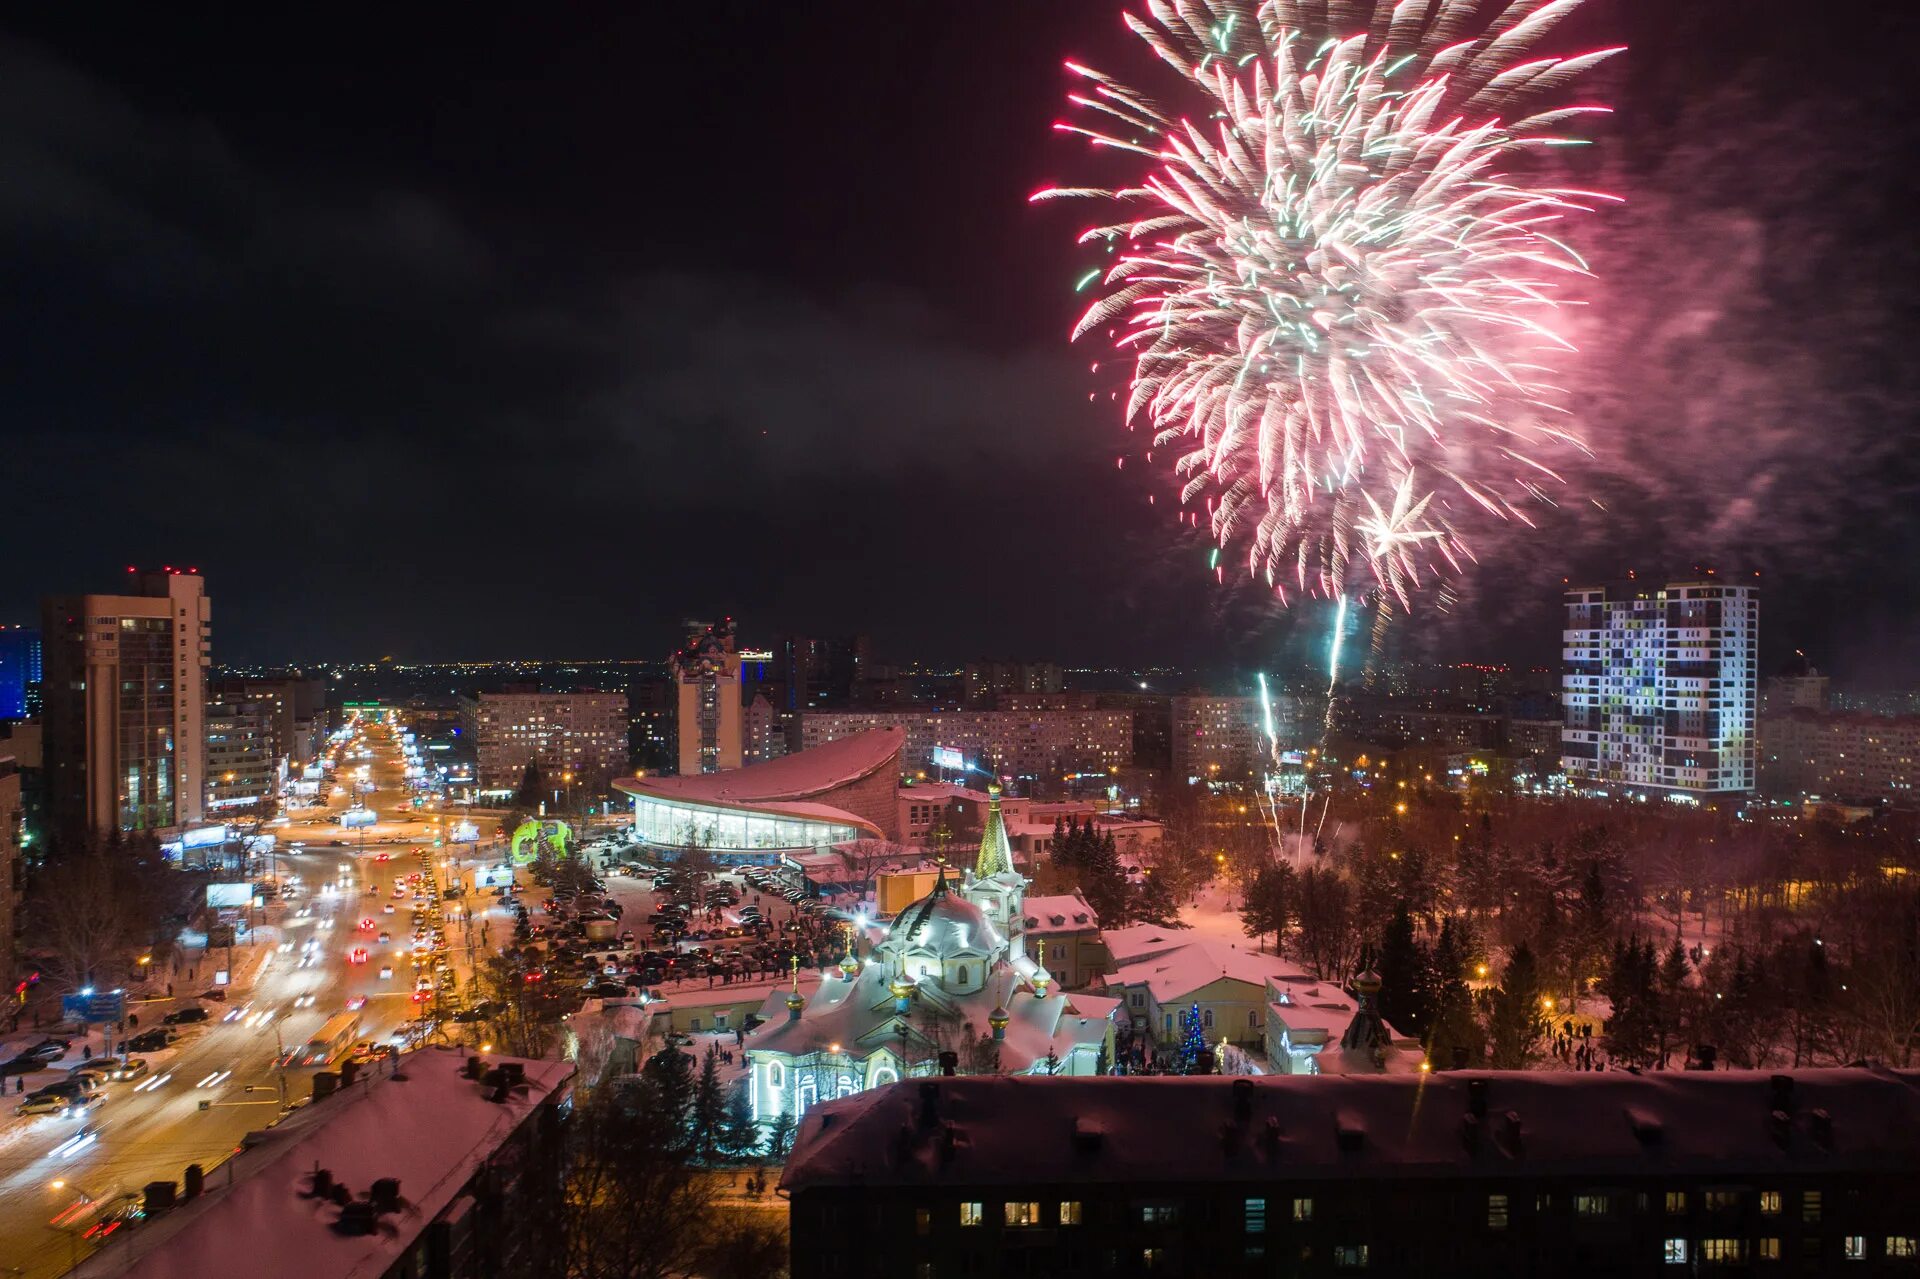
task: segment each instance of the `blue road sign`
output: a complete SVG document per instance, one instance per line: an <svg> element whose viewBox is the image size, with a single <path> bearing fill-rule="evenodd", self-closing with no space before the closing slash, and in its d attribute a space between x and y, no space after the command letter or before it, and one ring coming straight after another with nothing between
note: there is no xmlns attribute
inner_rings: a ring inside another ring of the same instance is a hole
<svg viewBox="0 0 1920 1279"><path fill-rule="evenodd" d="M90 1023L117 1023L125 1018L125 997L123 991L101 993L91 992L63 995L62 1000L62 1017Z"/></svg>

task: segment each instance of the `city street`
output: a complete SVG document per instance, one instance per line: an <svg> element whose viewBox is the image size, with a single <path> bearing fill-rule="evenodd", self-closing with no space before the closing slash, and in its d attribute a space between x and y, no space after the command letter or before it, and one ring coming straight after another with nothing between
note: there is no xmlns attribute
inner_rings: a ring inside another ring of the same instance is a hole
<svg viewBox="0 0 1920 1279"><path fill-rule="evenodd" d="M85 1198L102 1204L158 1179L181 1181L186 1165L197 1163L215 1180L216 1168L249 1132L263 1128L282 1115L282 1103L309 1097L314 1069L276 1068L276 1058L302 1045L356 996L366 999L356 1039L383 1040L414 1015L411 896L395 897L394 880L421 868L415 849L430 844L432 823L412 816L398 749L381 726L367 733L375 791L364 797L378 811L382 834L413 833L417 843L375 844L328 847L313 839L303 853L286 854L286 842L323 827L284 826L276 868L282 880L300 878L297 894L268 906L248 943L231 948L234 984L223 1002L186 997L210 989L215 971L228 963L228 949L194 950L180 961L173 1000L156 978L158 998L129 1001L140 1031L154 1028L170 1011L196 1005L210 1012L206 1023L180 1026L180 1039L166 1050L139 1053L153 1068L147 1078L107 1084L108 1099L77 1117L14 1115L21 1094L9 1091L0 1120L0 1273L36 1278L59 1274L94 1246L80 1237L96 1214L82 1210L58 1227L49 1222ZM467 902L446 901L449 956L464 983L467 947L455 909ZM81 1060L77 1039L65 1058L25 1080L26 1092L62 1077ZM488 926L492 938L511 936L511 920L502 912ZM349 962L355 948L367 950L366 963Z"/></svg>

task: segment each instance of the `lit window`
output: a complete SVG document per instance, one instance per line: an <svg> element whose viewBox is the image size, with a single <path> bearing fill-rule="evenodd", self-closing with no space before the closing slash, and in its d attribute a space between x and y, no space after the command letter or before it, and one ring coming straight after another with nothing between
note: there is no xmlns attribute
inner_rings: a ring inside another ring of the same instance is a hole
<svg viewBox="0 0 1920 1279"><path fill-rule="evenodd" d="M1164 1267L1168 1259L1167 1249L1150 1247L1142 1250L1142 1268L1148 1270L1158 1270Z"/></svg>
<svg viewBox="0 0 1920 1279"><path fill-rule="evenodd" d="M1705 1207L1709 1212L1732 1210L1739 1206L1739 1192L1730 1190L1710 1190L1705 1193Z"/></svg>
<svg viewBox="0 0 1920 1279"><path fill-rule="evenodd" d="M1849 1260L1865 1260L1867 1255L1865 1236L1845 1236L1843 1240L1843 1256Z"/></svg>
<svg viewBox="0 0 1920 1279"><path fill-rule="evenodd" d="M1509 1203L1508 1196L1504 1194L1488 1194L1487 1225L1490 1230L1505 1230L1509 1223Z"/></svg>
<svg viewBox="0 0 1920 1279"><path fill-rule="evenodd" d="M1179 1219L1179 1205L1175 1203L1152 1203L1140 1205L1140 1219L1143 1225L1169 1225L1177 1223Z"/></svg>
<svg viewBox="0 0 1920 1279"><path fill-rule="evenodd" d="M1913 1259L1920 1256L1920 1242L1911 1236L1887 1236L1885 1242L1885 1255L1890 1258Z"/></svg>
<svg viewBox="0 0 1920 1279"><path fill-rule="evenodd" d="M1688 1241L1684 1238L1669 1238L1664 1241L1663 1250L1663 1259L1666 1264L1675 1265L1683 1265L1687 1263L1688 1249Z"/></svg>
<svg viewBox="0 0 1920 1279"><path fill-rule="evenodd" d="M1004 1224L1009 1227L1028 1227L1040 1225L1040 1204L1036 1201L1009 1201L1004 1204Z"/></svg>
<svg viewBox="0 0 1920 1279"><path fill-rule="evenodd" d="M960 1224L964 1226L977 1226L985 1218L986 1214L982 1212L978 1203L962 1203L960 1207Z"/></svg>
<svg viewBox="0 0 1920 1279"><path fill-rule="evenodd" d="M1779 1260L1781 1256L1781 1240L1776 1237L1765 1237L1757 1240L1756 1255L1761 1260Z"/></svg>
<svg viewBox="0 0 1920 1279"><path fill-rule="evenodd" d="M1712 1264L1737 1263L1746 1261L1747 1245L1745 1239L1733 1238L1713 1238L1700 1241L1700 1258L1703 1263Z"/></svg>
<svg viewBox="0 0 1920 1279"><path fill-rule="evenodd" d="M1266 1227L1266 1200L1262 1198L1249 1198L1244 1201L1243 1209L1244 1231L1249 1234L1265 1233Z"/></svg>
<svg viewBox="0 0 1920 1279"><path fill-rule="evenodd" d="M1077 1226L1082 1224L1083 1218L1081 1201L1061 1201L1059 1208L1059 1224L1063 1226Z"/></svg>
<svg viewBox="0 0 1920 1279"><path fill-rule="evenodd" d="M1759 1204L1760 1212L1764 1215L1777 1215L1781 1210L1782 1199L1780 1191L1774 1190L1760 1191Z"/></svg>
<svg viewBox="0 0 1920 1279"><path fill-rule="evenodd" d="M1576 1214L1582 1216L1606 1216L1610 1209L1609 1197L1605 1195L1589 1194L1575 1196L1575 1204Z"/></svg>
<svg viewBox="0 0 1920 1279"><path fill-rule="evenodd" d="M1296 1222L1309 1222L1313 1220L1314 1210L1314 1202L1312 1198L1294 1198L1292 1205L1292 1220Z"/></svg>
<svg viewBox="0 0 1920 1279"><path fill-rule="evenodd" d="M1803 1222L1816 1223L1821 1220L1822 1208L1822 1192L1817 1190L1809 1190L1802 1193Z"/></svg>
<svg viewBox="0 0 1920 1279"><path fill-rule="evenodd" d="M1349 1270L1366 1268L1369 1260L1369 1250L1367 1244L1336 1245L1333 1251L1335 1265L1337 1269Z"/></svg>
<svg viewBox="0 0 1920 1279"><path fill-rule="evenodd" d="M930 1233L931 1225L931 1211L926 1208L915 1208L915 1224L916 1234L924 1236Z"/></svg>

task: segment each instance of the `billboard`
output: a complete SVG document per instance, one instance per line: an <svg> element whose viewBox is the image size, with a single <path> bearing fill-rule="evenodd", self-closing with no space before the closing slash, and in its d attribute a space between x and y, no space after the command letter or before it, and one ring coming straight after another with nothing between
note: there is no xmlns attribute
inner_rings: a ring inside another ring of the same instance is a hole
<svg viewBox="0 0 1920 1279"><path fill-rule="evenodd" d="M341 815L340 824L346 827L368 826L375 823L376 816L373 810L363 807L355 807L348 810Z"/></svg>
<svg viewBox="0 0 1920 1279"><path fill-rule="evenodd" d="M245 908L250 905L254 894L250 883L211 883L206 886L207 905L211 908Z"/></svg>
<svg viewBox="0 0 1920 1279"><path fill-rule="evenodd" d="M97 993L90 987L81 992L62 996L62 1017L80 1022L95 1023L117 1023L125 1018L125 993L119 990Z"/></svg>
<svg viewBox="0 0 1920 1279"><path fill-rule="evenodd" d="M961 751L956 748L935 746L932 752L932 761L936 768L965 771L966 764Z"/></svg>
<svg viewBox="0 0 1920 1279"><path fill-rule="evenodd" d="M187 830L183 834L181 843L184 849L190 850L199 848L220 846L226 842L228 837L228 828L222 824L200 828Z"/></svg>

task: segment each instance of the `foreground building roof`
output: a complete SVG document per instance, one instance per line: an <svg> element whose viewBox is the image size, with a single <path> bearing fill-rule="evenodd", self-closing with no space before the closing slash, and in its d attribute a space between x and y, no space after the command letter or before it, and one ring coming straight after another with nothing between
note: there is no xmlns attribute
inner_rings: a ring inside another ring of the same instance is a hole
<svg viewBox="0 0 1920 1279"><path fill-rule="evenodd" d="M1920 1173L1920 1072L1829 1068L1771 1075L1765 1072L1460 1072L1427 1076L1038 1078L981 1076L907 1081L819 1105L805 1114L781 1186L791 1192L832 1185L1171 1184L1314 1179L1714 1173L1731 1167L1759 1173L1812 1169Z"/></svg>
<svg viewBox="0 0 1920 1279"><path fill-rule="evenodd" d="M396 1071L385 1065L331 1096L297 1111L207 1178L204 1193L145 1223L81 1265L75 1276L132 1276L138 1279L203 1279L219 1275L301 1276L305 1279L371 1279L384 1274L452 1204L491 1155L572 1077L572 1063L488 1057L489 1065L518 1062L525 1082L499 1101L491 1100L492 1088L463 1074L468 1052L435 1046L404 1054ZM366 1235L340 1232L341 1207L312 1193L315 1169L325 1169L338 1184L363 1197L379 1179L398 1179L401 1207Z"/></svg>

